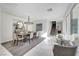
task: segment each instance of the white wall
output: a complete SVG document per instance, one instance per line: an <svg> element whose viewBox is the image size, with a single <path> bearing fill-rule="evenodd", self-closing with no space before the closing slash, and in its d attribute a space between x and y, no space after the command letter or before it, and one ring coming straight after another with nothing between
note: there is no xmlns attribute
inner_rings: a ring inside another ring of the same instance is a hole
<svg viewBox="0 0 79 59"><path fill-rule="evenodd" d="M71 24L70 19L71 21L70 17L70 13L72 9L75 4L72 4L69 8L65 14L63 21L63 34L69 35L70 33L70 22Z"/></svg>
<svg viewBox="0 0 79 59"><path fill-rule="evenodd" d="M0 10L0 44L1 42L1 38L2 40L1 35L1 7Z"/></svg>
<svg viewBox="0 0 79 59"><path fill-rule="evenodd" d="M66 21L67 19L67 30L66 28L67 32L66 32L69 36L70 34L70 32L71 28L70 30L71 26L71 21L70 14L68 15Z"/></svg>
<svg viewBox="0 0 79 59"><path fill-rule="evenodd" d="M2 35L1 43L8 41L14 40L13 39L12 33L13 31L13 25L12 27L13 23L16 23L14 22L18 21L18 17L16 17L10 14L3 12L2 13L2 20L1 25L2 25L1 29L2 31L1 35ZM43 24L43 28L42 33L43 33L47 32L48 28L48 24L47 21L43 20L39 20L41 21L35 21L33 25L33 30L34 31L36 31L36 24L41 23ZM23 22L27 21L27 19L22 19ZM31 27L27 29L30 30L32 29L32 27L28 26Z"/></svg>
<svg viewBox="0 0 79 59"><path fill-rule="evenodd" d="M67 15L63 21L63 34L68 35L70 35L70 31L71 25L70 26L71 22L70 15L71 14Z"/></svg>
<svg viewBox="0 0 79 59"><path fill-rule="evenodd" d="M2 25L2 36L1 43L4 42L12 40L12 31L13 33L12 28L13 18L14 17L6 13L2 13L2 23L1 21Z"/></svg>
<svg viewBox="0 0 79 59"><path fill-rule="evenodd" d="M56 27L57 31L60 30L61 30L62 33L62 27L63 21L58 21L60 22L56 22Z"/></svg>
<svg viewBox="0 0 79 59"><path fill-rule="evenodd" d="M63 34L66 34L66 17L63 21Z"/></svg>
<svg viewBox="0 0 79 59"><path fill-rule="evenodd" d="M17 22L19 19L19 18L7 13L3 12L2 13L2 19L1 24L2 26L1 27L2 33L1 34L2 36L1 43L8 41L14 40L13 39L13 35L12 37L13 33L12 34L13 30L13 23ZM22 19L22 21L25 21L25 19ZM21 20L21 19L20 18L20 20Z"/></svg>
<svg viewBox="0 0 79 59"><path fill-rule="evenodd" d="M72 4L67 11L63 20L63 34L70 35L71 29L71 18L70 14L73 8L73 6L76 4ZM75 16L72 18L75 18L77 14L72 15ZM75 12L74 11L74 13L75 13ZM77 12L76 11L76 13L77 13Z"/></svg>
<svg viewBox="0 0 79 59"><path fill-rule="evenodd" d="M27 27L27 31L33 31L33 24L26 25L29 27Z"/></svg>
<svg viewBox="0 0 79 59"><path fill-rule="evenodd" d="M79 3L78 5L78 35L79 33Z"/></svg>
<svg viewBox="0 0 79 59"><path fill-rule="evenodd" d="M19 18L7 13L3 12L2 13L2 19L1 23L2 27L1 26L2 33L1 34L2 36L1 43L8 41L14 40L13 39L12 33L13 31L13 26L12 26L14 22L15 24L16 20L17 22ZM35 21L33 25L33 30L34 31L36 31L36 24L40 23L44 24L43 25L42 33L44 33L48 31L49 27L48 26L48 22L44 20L39 20L41 21ZM27 21L27 19L22 19L23 22ZM30 30L32 29L32 27L28 26L31 27L27 29ZM21 19L20 18L20 20L21 20Z"/></svg>
<svg viewBox="0 0 79 59"><path fill-rule="evenodd" d="M39 21L34 21L33 27L33 31L36 31L36 24L40 24L41 22L42 26L42 32L41 30L42 33L41 34L45 33L46 32L47 32L48 27L47 26L48 24L46 19L46 21L44 20L37 20Z"/></svg>
<svg viewBox="0 0 79 59"><path fill-rule="evenodd" d="M48 37L50 35L51 29L51 21L56 21L56 25L59 26L60 29L64 29L62 28L63 26L62 25L63 23L62 20L58 21L59 20L37 20L39 21L34 21L33 27L33 31L36 31L36 24L42 23L43 25L42 33L41 34L47 33ZM61 24L61 23L62 23L62 24Z"/></svg>
<svg viewBox="0 0 79 59"><path fill-rule="evenodd" d="M14 22L16 22L18 20L18 17L15 17L15 16L6 13L2 13L2 22L1 23L2 23L2 39L1 39L1 44L2 42L10 41L10 40L14 40L12 39L12 32L13 32L12 26ZM50 20L38 20L38 21L34 21L34 24L33 24L33 31L36 31L36 24L41 23L43 24L42 35L43 33L47 32L48 36L50 34L50 30L51 30L51 24L50 23L51 21ZM64 19L63 23L64 25L63 25L63 29L66 30L66 25L65 24L67 23L65 22L66 20ZM22 21L24 21L24 22L27 21L27 19L22 19ZM29 29L32 29L31 27ZM64 31L65 33L66 31ZM17 19L17 20L16 19ZM53 21L53 20L52 20ZM55 20L54 20L55 21Z"/></svg>
<svg viewBox="0 0 79 59"><path fill-rule="evenodd" d="M74 6L73 10L72 8L70 11L66 16L64 20L63 21L63 33L69 35L70 35L71 29L71 17L70 14L71 10L72 10L72 15L73 17L72 18L75 19L77 18L78 20L78 35L79 33L79 4L75 5L77 6Z"/></svg>

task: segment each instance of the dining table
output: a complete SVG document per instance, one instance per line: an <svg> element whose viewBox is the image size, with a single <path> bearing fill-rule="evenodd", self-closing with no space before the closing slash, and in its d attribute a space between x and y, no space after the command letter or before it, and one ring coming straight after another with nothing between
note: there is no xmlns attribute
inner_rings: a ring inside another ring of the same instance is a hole
<svg viewBox="0 0 79 59"><path fill-rule="evenodd" d="M30 34L35 32L31 31L27 31L29 32L24 33L26 32L23 33L23 32L16 34L16 40L14 40L14 46L16 44L17 46L19 41L26 42L26 40L29 40L29 44L30 42Z"/></svg>

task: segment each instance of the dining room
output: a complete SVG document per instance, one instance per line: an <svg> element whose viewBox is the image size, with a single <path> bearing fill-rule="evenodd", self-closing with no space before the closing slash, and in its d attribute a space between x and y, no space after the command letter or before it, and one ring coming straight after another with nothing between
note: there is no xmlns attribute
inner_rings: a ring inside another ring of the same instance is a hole
<svg viewBox="0 0 79 59"><path fill-rule="evenodd" d="M12 28L12 39L9 41L3 42L2 45L11 53L13 54L11 55L17 56L15 55L20 56L22 56L23 55L35 46L39 44L39 43L45 39L45 37L41 37L41 34L40 34L42 31L42 26L43 28L42 23L39 23L35 24L34 22L30 21L30 16L27 16L28 21L26 21L26 22L22 20L22 18L13 19ZM33 29L33 26L35 28L36 26L36 29ZM34 30L35 30L35 31L34 32Z"/></svg>

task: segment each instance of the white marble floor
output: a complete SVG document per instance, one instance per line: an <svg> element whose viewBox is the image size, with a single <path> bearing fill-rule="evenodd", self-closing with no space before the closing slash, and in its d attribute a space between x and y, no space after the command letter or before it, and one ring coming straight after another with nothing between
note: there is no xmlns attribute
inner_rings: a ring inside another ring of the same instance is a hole
<svg viewBox="0 0 79 59"><path fill-rule="evenodd" d="M49 38L46 39L39 44L28 52L23 56L53 56L53 52L54 40L56 38L53 37L49 39Z"/></svg>
<svg viewBox="0 0 79 59"><path fill-rule="evenodd" d="M48 38L46 39L33 48L24 55L25 56L52 56L53 54L52 50L53 46L53 42L54 43L52 40L54 39L50 39ZM1 45L0 46L0 56L12 56L12 54L6 49ZM53 36L53 38L54 38L54 37Z"/></svg>
<svg viewBox="0 0 79 59"><path fill-rule="evenodd" d="M55 43L54 44L55 40L55 37L53 36L54 37L47 38L36 46L26 53L25 54L24 56L53 56L53 47ZM13 55L2 46L0 44L0 56L11 56ZM79 56L79 47L76 55Z"/></svg>
<svg viewBox="0 0 79 59"><path fill-rule="evenodd" d="M0 46L0 56L12 56L12 54L6 49L1 45Z"/></svg>

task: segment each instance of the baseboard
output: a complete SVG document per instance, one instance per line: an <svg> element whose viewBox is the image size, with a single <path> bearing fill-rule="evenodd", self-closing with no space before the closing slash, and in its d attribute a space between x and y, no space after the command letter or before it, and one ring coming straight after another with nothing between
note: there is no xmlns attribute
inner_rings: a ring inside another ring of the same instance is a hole
<svg viewBox="0 0 79 59"><path fill-rule="evenodd" d="M10 41L2 42L1 45L5 44L9 42L12 42L13 40Z"/></svg>
<svg viewBox="0 0 79 59"><path fill-rule="evenodd" d="M10 42L13 42L13 40L9 41L7 41L0 44L3 45ZM23 40L18 40L21 41Z"/></svg>

